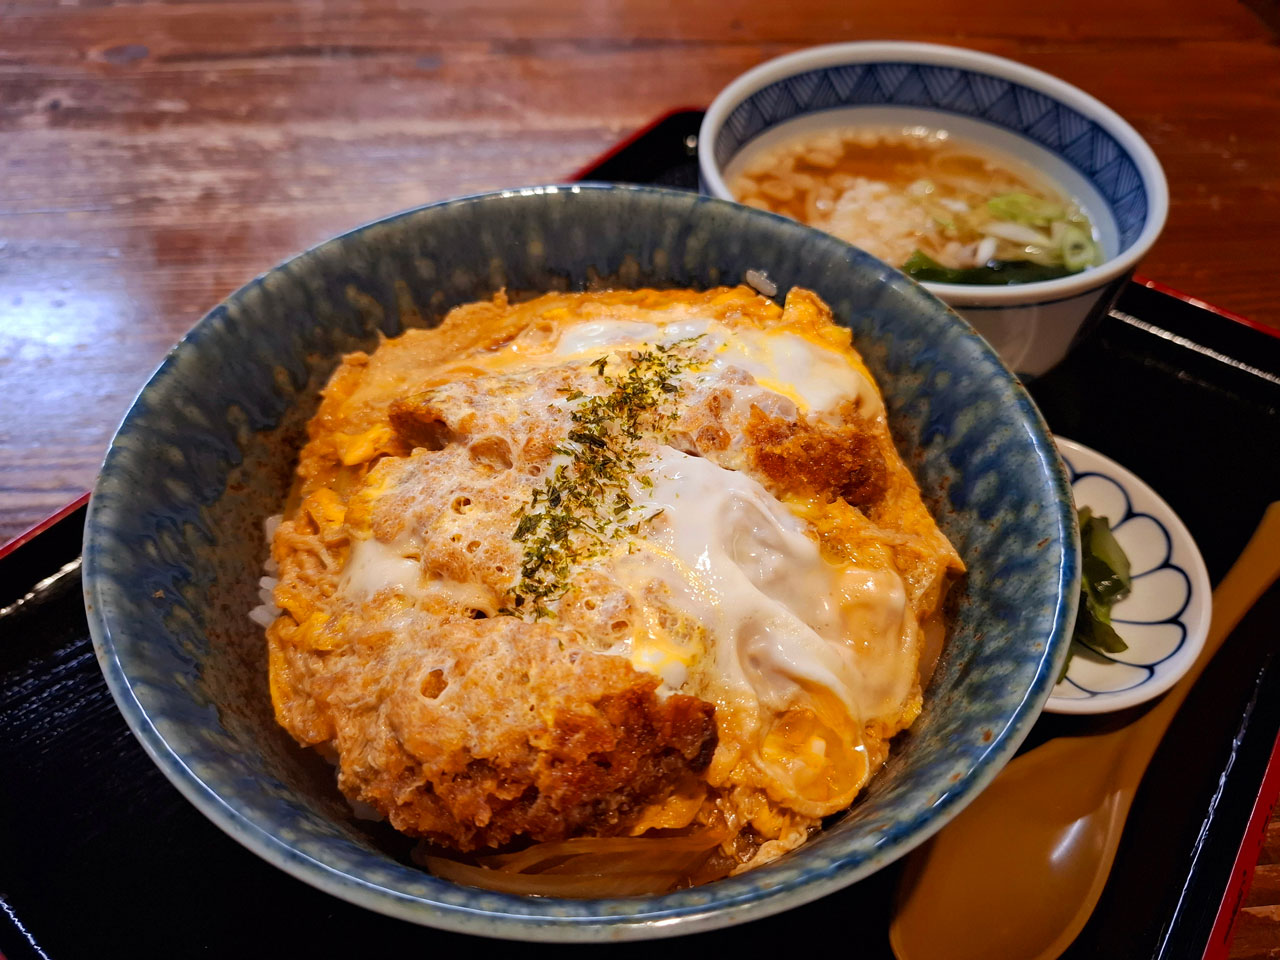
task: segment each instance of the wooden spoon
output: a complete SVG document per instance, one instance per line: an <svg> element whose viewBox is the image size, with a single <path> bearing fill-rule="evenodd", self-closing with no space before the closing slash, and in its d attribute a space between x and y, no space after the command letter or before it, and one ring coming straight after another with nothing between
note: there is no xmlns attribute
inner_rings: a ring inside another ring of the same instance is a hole
<svg viewBox="0 0 1280 960"><path fill-rule="evenodd" d="M1240 619L1280 574L1280 504L1272 502L1246 548L1214 592L1212 618L1205 646L1191 668L1154 708L1129 725L1107 733L1055 739L1014 759L988 788L931 841L908 859L890 929L890 943L898 960L949 960L1007 958L1043 960L1058 957L1074 940L1090 916L1106 883L1131 802L1151 757L1192 685Z"/></svg>

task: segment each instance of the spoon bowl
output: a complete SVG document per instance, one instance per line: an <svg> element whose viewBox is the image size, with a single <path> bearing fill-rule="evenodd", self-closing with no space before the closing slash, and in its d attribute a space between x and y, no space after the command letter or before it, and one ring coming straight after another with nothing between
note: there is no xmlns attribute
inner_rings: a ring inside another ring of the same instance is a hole
<svg viewBox="0 0 1280 960"><path fill-rule="evenodd" d="M1152 755L1189 690L1231 630L1280 573L1280 503L1272 503L1239 559L1214 592L1212 618L1206 643L1191 668L1158 704L1130 725L1099 734L1055 739L1016 758L970 806L907 862L890 931L890 943L898 960L925 960L1012 957L1041 960L1059 956L1081 931L1096 905L1107 880L1134 795Z"/></svg>
<svg viewBox="0 0 1280 960"><path fill-rule="evenodd" d="M1095 905L1105 883L1134 790L1126 783L1114 782L1124 756L1124 739L1109 733L1100 744L1097 738L1055 740L1012 761L994 783L920 854L909 859L901 888L904 892L891 931L891 942L898 958L940 957L938 939L945 929L950 958L1055 957L1075 938L1084 922L1075 922L1083 904ZM991 911L991 903L1025 899L1029 892L1035 896L1033 923L1024 909ZM963 863L973 875L960 883L950 866ZM993 811L999 815L999 830L990 820ZM1078 769L1084 752L1091 760ZM991 864L991 872L974 864ZM983 849L973 848L981 836Z"/></svg>

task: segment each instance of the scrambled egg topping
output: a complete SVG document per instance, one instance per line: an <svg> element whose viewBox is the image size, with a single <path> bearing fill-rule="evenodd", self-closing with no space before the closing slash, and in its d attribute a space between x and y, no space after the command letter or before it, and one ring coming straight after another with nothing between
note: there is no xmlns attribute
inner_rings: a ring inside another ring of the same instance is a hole
<svg viewBox="0 0 1280 960"><path fill-rule="evenodd" d="M521 842L715 828L725 873L766 861L802 843L824 817L847 807L887 757L889 739L919 715L922 679L937 649L945 587L963 564L923 506L917 486L892 445L879 391L849 338L816 295L793 289L784 307L743 289L552 294L514 306L503 296L455 309L436 330L415 330L345 359L329 381L300 458L295 493L271 546L281 574L273 596L282 613L267 630L271 694L278 721L301 743L336 752L341 790L384 814L397 829L458 851L480 851Z"/></svg>

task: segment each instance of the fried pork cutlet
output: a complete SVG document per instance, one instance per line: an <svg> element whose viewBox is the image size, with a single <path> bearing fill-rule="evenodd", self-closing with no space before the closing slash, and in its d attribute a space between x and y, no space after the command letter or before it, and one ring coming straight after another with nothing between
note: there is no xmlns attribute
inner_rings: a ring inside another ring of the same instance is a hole
<svg viewBox="0 0 1280 960"><path fill-rule="evenodd" d="M333 711L337 745L343 760L339 785L347 795L382 810L396 829L462 850L501 846L520 836L540 841L565 839L589 828L598 836L623 830L643 807L705 770L717 745L713 705L690 696L657 696L658 678L639 673L623 658L574 649L563 634L547 626L502 618L417 623L393 637L375 637L349 645L330 674L329 703L369 707ZM380 685L370 690L369 676L378 676ZM447 643L447 663L439 657Z"/></svg>
<svg viewBox="0 0 1280 960"><path fill-rule="evenodd" d="M300 459L292 503L271 544L279 575L267 632L271 693L277 719L300 742L336 756L340 790L409 835L475 858L473 880L483 883L491 851L541 842L649 843L654 887L700 880L663 865L659 840L683 842L721 874L760 864L802 844L826 816L846 808L887 757L889 739L912 722L921 709L921 650L942 634L941 611L948 578L964 566L934 523L892 442L881 396L849 338L816 295L793 289L783 307L742 288L701 292L649 290L550 295L514 306L503 297L455 309L436 330L411 330L370 354L347 355L325 389Z"/></svg>

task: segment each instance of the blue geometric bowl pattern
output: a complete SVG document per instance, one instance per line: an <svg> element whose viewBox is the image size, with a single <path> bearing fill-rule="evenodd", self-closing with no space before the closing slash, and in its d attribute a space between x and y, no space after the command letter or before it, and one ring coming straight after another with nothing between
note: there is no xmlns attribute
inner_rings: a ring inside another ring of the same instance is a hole
<svg viewBox="0 0 1280 960"><path fill-rule="evenodd" d="M205 317L167 357L120 426L95 489L86 529L84 572L87 611L100 663L116 701L138 738L169 779L219 827L260 855L316 887L384 913L463 932L530 940L611 940L666 936L757 918L838 889L899 857L948 821L1006 762L1033 724L1065 654L1078 592L1078 543L1067 479L1048 432L1027 394L973 329L924 290L863 252L793 221L690 193L581 184L509 191L435 204L368 225L308 251L243 287ZM941 525L968 563L969 573L953 590L953 629L917 724L895 744L891 760L849 812L801 849L746 875L670 895L593 901L523 898L453 885L415 868L390 830L354 819L323 760L293 744L272 720L261 631L248 620L264 555L261 521L283 508L295 456L321 386L344 350L367 349L411 326L434 325L452 306L495 293L615 286L700 287L737 283L751 269L766 269L782 295L794 285L816 290L848 327L883 387L895 436Z"/></svg>
<svg viewBox="0 0 1280 960"><path fill-rule="evenodd" d="M1178 518L1140 481L1101 454L1059 438L1059 449L1071 479L1074 500L1078 507L1089 507L1096 516L1105 516L1131 564L1132 592L1112 609L1112 623L1129 648L1117 654L1077 647L1066 676L1054 687L1050 709L1071 708L1073 713L1115 709L1153 697L1180 675L1202 646L1209 613L1208 581L1199 553Z"/></svg>
<svg viewBox="0 0 1280 960"><path fill-rule="evenodd" d="M815 69L783 78L751 94L728 115L715 140L715 160L722 171L741 147L762 133L798 115L845 107L898 105L927 108L975 118L1025 136L1070 162L1087 178L1110 205L1120 235L1120 253L1136 240L1146 223L1148 208L1147 194L1134 161L1109 133L1090 118L1038 91L1009 80L966 69L902 62L848 64Z"/></svg>

